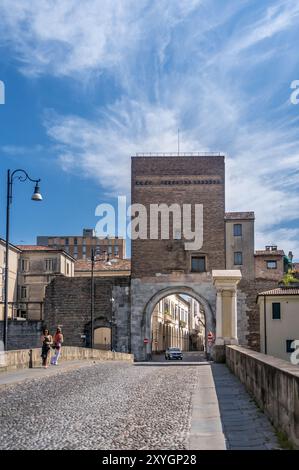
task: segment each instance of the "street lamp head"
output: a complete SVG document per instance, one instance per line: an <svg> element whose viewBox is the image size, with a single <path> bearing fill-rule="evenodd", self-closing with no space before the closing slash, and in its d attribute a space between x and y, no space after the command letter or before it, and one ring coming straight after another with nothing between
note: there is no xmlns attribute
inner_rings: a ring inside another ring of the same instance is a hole
<svg viewBox="0 0 299 470"><path fill-rule="evenodd" d="M37 181L35 187L34 192L31 199L35 201L42 201L42 199L43 199L41 194L40 193L40 188L38 183Z"/></svg>

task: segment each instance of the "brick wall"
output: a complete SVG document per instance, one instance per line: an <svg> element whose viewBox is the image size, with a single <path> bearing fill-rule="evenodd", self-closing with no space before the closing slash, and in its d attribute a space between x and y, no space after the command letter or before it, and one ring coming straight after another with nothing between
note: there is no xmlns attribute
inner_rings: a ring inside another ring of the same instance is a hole
<svg viewBox="0 0 299 470"><path fill-rule="evenodd" d="M274 256L271 252L270 255L261 255L255 256L255 278L265 278L280 281L282 280L284 273L284 267L283 256L280 255ZM267 261L276 261L277 265L277 269L267 269Z"/></svg>
<svg viewBox="0 0 299 470"><path fill-rule="evenodd" d="M132 157L132 203L144 204L149 215L149 204L188 204L203 204L203 215L204 241L200 252L207 256L207 269L225 269L225 247L224 208L224 156L192 157ZM186 273L190 272L191 258L191 252L184 250L184 240L141 240L132 240L132 277L152 276L156 273L170 273L178 269ZM148 236L149 234L149 219L148 221ZM172 222L169 227L172 229Z"/></svg>
<svg viewBox="0 0 299 470"><path fill-rule="evenodd" d="M88 278L56 278L47 286L46 293L44 311L44 321L52 334L55 333L57 325L61 325L64 336L64 345L69 346L90 346L91 296L91 280ZM94 278L95 289L94 300L94 328L103 327L110 327L110 322L115 315L115 323L113 327L113 348L119 351L126 352L129 348L129 313L130 309L129 292L130 278L126 277L111 277L107 278ZM80 337L86 334L86 339ZM114 302L110 302L113 297Z"/></svg>

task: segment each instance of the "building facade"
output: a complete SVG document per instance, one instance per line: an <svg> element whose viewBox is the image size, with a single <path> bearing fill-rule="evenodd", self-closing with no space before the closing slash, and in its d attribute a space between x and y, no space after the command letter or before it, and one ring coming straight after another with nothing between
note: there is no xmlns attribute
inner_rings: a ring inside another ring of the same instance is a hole
<svg viewBox="0 0 299 470"><path fill-rule="evenodd" d="M9 267L8 271L9 275L8 307L8 318L14 318L17 313L17 308L16 308L18 296L18 264L19 262L20 250L15 246L11 244L9 246ZM5 292L4 288L5 282L5 266L6 244L4 239L0 239L0 321L4 319L4 310Z"/></svg>
<svg viewBox="0 0 299 470"><path fill-rule="evenodd" d="M206 338L208 331L206 335L205 327L206 329L205 320L204 309L195 299L191 297L189 301L190 303L189 327L190 349L192 351L202 351L206 350L207 345L206 344Z"/></svg>
<svg viewBox="0 0 299 470"><path fill-rule="evenodd" d="M255 278L264 278L271 279L275 281L281 281L286 270L285 265L284 258L285 260L285 254L283 250L279 250L276 245L267 245L264 250L257 250L255 253Z"/></svg>
<svg viewBox="0 0 299 470"><path fill-rule="evenodd" d="M297 348L299 344L299 287L280 287L271 290L259 293L257 301L260 311L260 324L261 352L289 361L292 353L296 348L292 343L297 340Z"/></svg>
<svg viewBox="0 0 299 470"><path fill-rule="evenodd" d="M15 308L15 317L19 319L32 320L43 320L43 308L46 286L57 276L74 277L74 259L62 250L46 247L31 245L19 245L18 269L17 284L17 294Z"/></svg>
<svg viewBox="0 0 299 470"><path fill-rule="evenodd" d="M152 319L152 336L151 340L152 344L152 353L160 353L171 347L177 347L184 351L188 351L190 348L190 331L189 326L191 323L191 306L189 300L185 299L179 295L174 294L164 298L157 304L153 312Z"/></svg>
<svg viewBox="0 0 299 470"><path fill-rule="evenodd" d="M83 233L82 236L75 235L55 236L37 236L37 245L47 246L58 249L62 249L76 259L81 260L86 260L91 259L92 250L99 256L106 255L111 259L116 258L120 258L122 259L126 257L126 248L125 239L120 237L116 238L105 237L97 237L93 229L83 229Z"/></svg>
<svg viewBox="0 0 299 470"><path fill-rule="evenodd" d="M93 303L101 306L104 298L106 303L96 311L98 328L110 328L111 334L110 341L106 330L98 332L95 343L101 344L110 342L116 350L132 352L137 360L145 360L150 357L156 346L153 329L153 317L156 307L164 299L170 296L187 296L199 304L194 336L198 337L199 324L203 327L204 336L203 347L218 360L225 350L225 344L241 344L256 350L260 350L260 311L256 299L257 294L276 287L278 279L283 272L279 263L277 277L273 277L274 267L258 268L262 254L254 252L254 212L225 213L225 174L224 155L160 155L132 156L132 190L133 218L141 213L138 223L132 224L132 245L131 276L119 260L114 266L111 258L94 265L95 286ZM80 343L82 331L91 331L90 308L92 301L91 264L86 260L77 260L76 277L72 279L56 279L47 287L45 318L47 324L63 324L67 318L70 336ZM189 209L192 218L186 233L183 223ZM271 261L274 255L283 258L281 253L266 251L266 261ZM211 332L216 341L211 345L207 342L207 332ZM190 233L198 237L199 243L190 245ZM141 224L142 229L136 238L136 227ZM78 300L67 294L68 288ZM169 228L166 238L164 228ZM157 223L152 225L152 217Z"/></svg>
<svg viewBox="0 0 299 470"><path fill-rule="evenodd" d="M241 271L237 268L226 270L225 215L225 167L223 155L209 155L191 154L178 156L158 154L132 157L132 207L142 207L147 216L145 227L143 227L143 236L132 240L131 318L131 348L136 357L145 360L151 353L151 343L144 347L143 339L151 336L151 318L154 307L165 295L182 294L188 295L199 302L204 312L206 331L211 331L216 338L217 348L223 352L225 343L237 343L236 297L237 285L241 278ZM191 218L189 233L193 232L200 242L195 244L190 244L185 222L190 210ZM158 230L153 234L152 228L153 220L152 213L158 217ZM168 237L165 237L165 223L169 223ZM179 217L173 213L179 209L181 213ZM165 215L165 208L169 211Z"/></svg>
<svg viewBox="0 0 299 470"><path fill-rule="evenodd" d="M254 212L225 212L226 256L226 269L240 269L242 276L248 279L253 279L255 276L254 253L254 223L255 217Z"/></svg>

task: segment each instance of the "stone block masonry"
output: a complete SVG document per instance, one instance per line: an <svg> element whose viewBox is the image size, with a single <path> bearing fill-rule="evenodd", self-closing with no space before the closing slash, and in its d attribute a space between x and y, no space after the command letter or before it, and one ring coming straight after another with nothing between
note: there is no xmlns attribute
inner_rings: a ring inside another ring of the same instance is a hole
<svg viewBox="0 0 299 470"><path fill-rule="evenodd" d="M40 346L40 339L42 328L42 321L35 321L9 320L8 325L8 350L21 349L31 348L35 348ZM0 337L2 340L3 336L4 323L2 320L0 323Z"/></svg>
<svg viewBox="0 0 299 470"><path fill-rule="evenodd" d="M81 347L90 345L91 319L91 278L56 278L47 287L46 292L44 314L44 322L52 334L58 325L62 326L64 336L64 345ZM112 323L112 348L121 352L128 352L130 349L130 279L127 277L114 277L104 278L94 278L94 329L102 327L106 327L110 328Z"/></svg>

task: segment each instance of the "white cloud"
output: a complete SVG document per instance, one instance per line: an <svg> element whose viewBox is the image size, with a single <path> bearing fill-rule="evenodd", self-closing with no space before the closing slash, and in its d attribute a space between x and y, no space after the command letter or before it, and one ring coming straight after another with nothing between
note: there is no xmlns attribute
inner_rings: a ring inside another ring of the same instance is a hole
<svg viewBox="0 0 299 470"><path fill-rule="evenodd" d="M294 261L299 260L299 228L281 228L279 229L271 229L267 231L256 232L256 247L260 249L270 244L277 244L277 241L279 241L279 248L284 249L286 256L291 250L294 256Z"/></svg>
<svg viewBox="0 0 299 470"><path fill-rule="evenodd" d="M298 188L299 139L297 135L297 124L289 118L294 109L280 105L288 100L290 82L299 77L290 75L298 69L298 56L294 36L299 20L299 6L297 0L257 2L258 8L249 10L250 2L219 2L212 0L159 1L133 0L87 0L83 3L72 0L25 0L17 2L2 0L0 7L2 18L2 36L16 52L23 73L30 75L50 74L85 79L106 69L118 83L120 96L124 89L124 95L110 105L100 109L98 117L89 119L74 115L49 114L45 121L47 131L56 146L60 163L65 171L75 172L97 180L106 192L129 192L130 156L136 152L168 152L177 150L177 128L181 128L181 151L221 151L227 153L227 210L256 210L257 244L271 241L298 251L298 230L291 228L277 229L277 225L298 220ZM285 88L285 97L277 99L277 95L281 92L281 83ZM279 48L276 40L280 36Z"/></svg>
<svg viewBox="0 0 299 470"><path fill-rule="evenodd" d="M59 159L63 167L67 171L78 173L83 171L84 175L96 179L107 192L129 193L130 181L130 156L143 152L177 152L177 130L179 126L179 117L174 110L155 107L149 104L130 101L123 99L107 109L97 122L93 122L74 116L60 116L50 113L45 121L48 134L59 146ZM198 142L189 137L184 143L184 150L195 152L198 148Z"/></svg>
<svg viewBox="0 0 299 470"><path fill-rule="evenodd" d="M152 41L157 36L159 40L160 54L163 58L163 49L167 44L170 29L200 4L201 0L181 0L177 2L171 2L164 0L157 2L146 0L87 0L83 2L75 0L25 0L13 3L9 0L2 0L0 7L0 12L2 23L2 41L11 44L22 64L21 69L27 75L38 75L44 73L51 73L58 76L68 76L75 77L92 72L98 72L104 69L108 69L114 72L121 67L125 69L130 56L136 54L142 41L148 41L152 32ZM160 31L158 36L155 30L162 22L165 29Z"/></svg>
<svg viewBox="0 0 299 470"><path fill-rule="evenodd" d="M283 0L273 4L267 8L264 16L246 28L244 32L243 36L239 37L239 41L230 42L228 49L230 49L231 53L238 53L259 43L260 42L271 38L277 34L282 32L298 22L299 10L299 3L295 0Z"/></svg>

